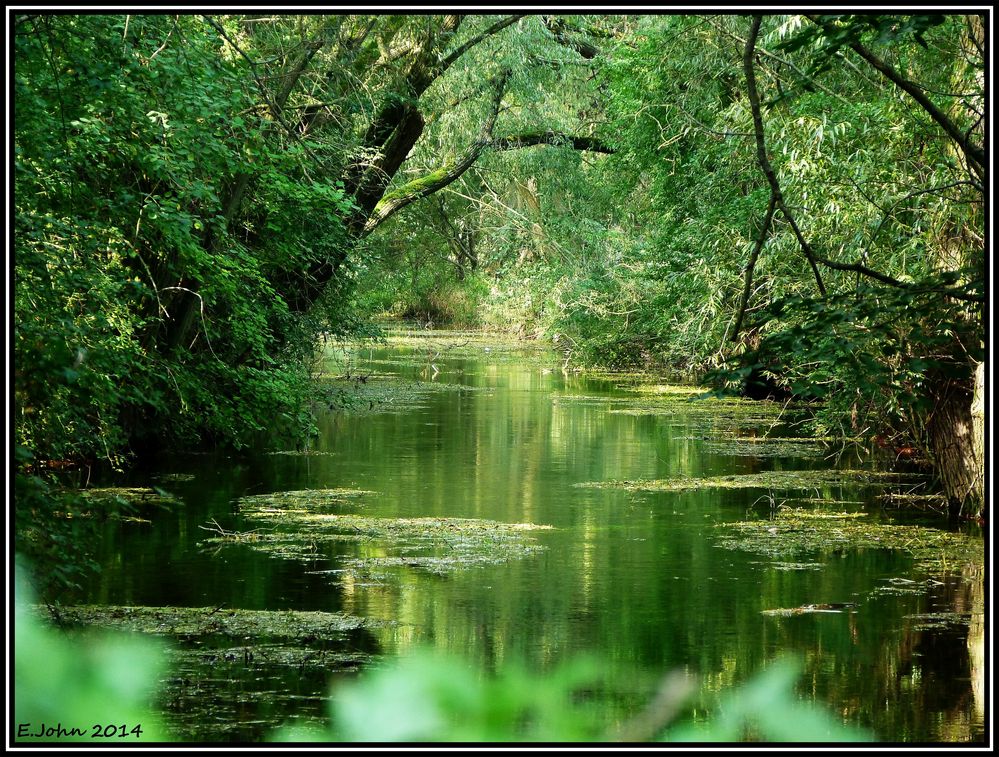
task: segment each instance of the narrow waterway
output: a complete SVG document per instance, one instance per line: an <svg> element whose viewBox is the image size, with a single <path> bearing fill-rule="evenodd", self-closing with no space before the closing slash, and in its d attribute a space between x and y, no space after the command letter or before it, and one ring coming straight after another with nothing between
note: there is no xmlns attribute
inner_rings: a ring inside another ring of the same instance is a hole
<svg viewBox="0 0 999 757"><path fill-rule="evenodd" d="M775 506L834 499L836 509L906 523L913 518L883 508L876 488L827 484L795 495L762 488L694 488L682 491L639 491L582 484L862 466L863 462L828 460L822 447L735 444L754 435L793 436L792 413L707 411L695 401L678 403L668 412L644 412L640 394L620 380L564 372L561 355L496 345L456 334L421 343L417 334L402 342L330 357L329 374L352 376L337 386L353 396L354 412L327 411L309 448L282 453L164 458L147 478L177 495L184 504L157 512L148 523L110 524L99 555L103 570L79 596L79 602L112 605L341 612L374 621L337 643L337 665L266 665L265 656L212 659L207 653L172 675L164 709L182 737L210 741L262 739L283 721L322 719L329 687L354 675L358 666L390 660L416 647L437 647L491 671L518 659L543 672L581 653L591 653L646 682L678 668L698 674L709 695L741 683L782 654L793 654L805 668L797 692L889 742L972 741L984 739L982 578L952 573L927 577L899 550L827 548L788 560L720 544L724 523L771 518ZM255 542L213 543L214 530L249 533L264 522L246 517L245 497L320 489L361 490L342 511L374 518L454 518L552 526L527 533L530 548L445 563L449 548L434 552L440 563L388 559L399 553L383 540L314 541L307 552L269 549ZM766 611L826 604L843 611L777 614Z"/></svg>

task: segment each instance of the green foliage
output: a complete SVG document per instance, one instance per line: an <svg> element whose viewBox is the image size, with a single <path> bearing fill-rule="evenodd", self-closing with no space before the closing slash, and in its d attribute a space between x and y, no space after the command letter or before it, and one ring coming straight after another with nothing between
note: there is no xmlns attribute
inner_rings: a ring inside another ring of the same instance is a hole
<svg viewBox="0 0 999 757"><path fill-rule="evenodd" d="M368 671L358 681L337 686L331 702L332 732L325 734L289 728L278 734L280 741L512 742L546 741L551 742L641 740L734 742L748 740L817 742L872 740L866 732L844 725L819 707L798 700L793 690L800 669L789 660L777 661L752 680L724 696L715 714L706 721L673 722L679 705L662 703L668 699L683 703L692 692L678 679L673 691L661 692L655 703L635 721L622 724L614 703L626 684L592 658L579 658L546 675L537 675L516 664L506 666L496 675L485 679L456 658L423 649L392 666Z"/></svg>
<svg viewBox="0 0 999 757"><path fill-rule="evenodd" d="M970 363L985 359L975 324L968 322L962 307L940 307L941 293L954 283L954 276L938 276L905 289L859 286L856 291L826 298L794 297L777 300L757 315L763 335L757 347L741 354L734 361L738 367L714 371L708 379L737 388L753 368L762 369L778 385L786 388L799 397L823 401L814 421L816 434L867 435L872 433L904 435L924 426L935 408L933 386L945 380L970 381Z"/></svg>
<svg viewBox="0 0 999 757"><path fill-rule="evenodd" d="M362 312L415 320L437 326L458 326L471 327L480 325L482 317L481 305L488 292L488 283L484 277L476 273L457 275L452 265L438 261L416 259L420 252L408 256L410 269L402 265L387 270L376 264L377 275L367 274L360 285L356 301Z"/></svg>
<svg viewBox="0 0 999 757"><path fill-rule="evenodd" d="M17 440L43 460L106 458L121 466L126 445L166 439L178 445L201 441L244 446L266 429L300 436L312 427L305 409L309 388L307 366L320 330L343 332L342 303L333 301L307 317L291 308L309 266L336 256L347 243L343 218L352 207L341 182L302 173L308 156L262 116L245 60L220 57L216 33L197 16L41 16L21 23L15 36L15 99L19 117L15 138L15 323ZM274 430L274 417L286 421Z"/></svg>
<svg viewBox="0 0 999 757"><path fill-rule="evenodd" d="M725 694L718 703L717 714L705 721L681 725L667 732L663 740L673 742L717 742L752 741L781 742L869 742L873 740L865 731L845 725L824 709L801 701L794 696L794 685L800 674L800 666L791 660L783 659L775 662L741 687Z"/></svg>
<svg viewBox="0 0 999 757"><path fill-rule="evenodd" d="M640 364L698 373L725 363L745 372L759 366L799 394L826 400L824 429L883 425L918 437L932 383L965 370L982 351L984 294L984 208L981 185L936 121L852 53L851 44L868 44L949 112L959 130L979 140L984 112L984 63L974 17L941 14L766 16L754 63L763 102L767 152L802 235L832 267L821 267L825 301L788 218L779 212L753 271L745 329L733 340L750 253L760 238L770 190L759 168L741 61L750 20L742 16L523 17L494 35L495 16L469 16L454 28L445 16L203 16L27 15L14 26L14 262L15 436L36 462L106 460L120 469L131 449L202 442L245 448L266 433L300 437L312 432L310 371L320 340L365 333L364 316L384 312L442 323L497 325L555 341L572 361L621 367ZM446 187L394 216L361 245L372 209L404 187L425 186L474 147L483 151L474 166ZM550 131L611 141L615 155L573 150L568 142L500 150L504 138ZM498 71L509 72L492 135L483 135ZM858 263L904 286L872 290L848 266ZM438 77L436 67L464 49Z"/></svg>
<svg viewBox="0 0 999 757"><path fill-rule="evenodd" d="M98 533L98 519L93 518L91 509L79 494L60 490L45 479L29 472L30 451L18 446L18 470L14 477L14 515L15 544L17 552L25 556L34 570L33 577L39 592L46 599L57 598L62 591L79 586L81 578L100 568L90 554Z"/></svg>
<svg viewBox="0 0 999 757"><path fill-rule="evenodd" d="M791 52L808 47L813 47L817 56L811 67L811 73L817 73L832 67L835 57L842 48L857 43L866 43L869 39L876 44L885 44L900 40L910 35L921 46L928 49L925 33L930 29L946 22L946 16L939 14L896 16L877 14L823 14L816 17L817 24L805 27L778 45L778 49Z"/></svg>
<svg viewBox="0 0 999 757"><path fill-rule="evenodd" d="M31 592L19 569L15 594L15 643L13 679L14 711L12 734L20 744L77 741L93 744L120 745L138 742L160 742L168 740L167 732L149 704L162 671L161 651L157 645L147 640L120 635L89 636L70 639L61 632L44 624L33 609Z"/></svg>

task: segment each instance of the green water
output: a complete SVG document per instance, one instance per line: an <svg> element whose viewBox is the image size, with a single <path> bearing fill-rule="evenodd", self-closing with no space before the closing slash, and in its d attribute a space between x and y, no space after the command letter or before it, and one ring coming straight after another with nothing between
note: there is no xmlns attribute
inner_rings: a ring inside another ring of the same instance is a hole
<svg viewBox="0 0 999 757"><path fill-rule="evenodd" d="M579 653L593 652L621 671L634 671L637 703L663 673L680 668L700 675L709 696L745 680L781 654L792 653L806 668L797 691L889 742L972 741L984 739L982 583L957 575L905 593L889 590L913 578L910 558L887 550L839 551L813 555L795 570L766 557L718 547L718 523L768 516L767 492L753 489L647 493L577 487L584 482L730 474L833 466L821 457L765 457L718 453L718 443L738 432L738 419L709 419L700 410L653 416L619 413L635 395L612 382L563 372L561 356L467 342L459 348L378 347L330 362L329 371L366 377L343 386L361 396L358 413L326 412L308 455L186 456L157 460L158 470L135 474L135 481L152 482L156 473L189 474L193 479L162 484L184 500L184 506L156 514L150 524L109 525L100 556L103 569L79 600L101 604L337 611L393 623L356 632L330 646L379 663L424 645L461 655L488 672L512 660L526 660L536 671L548 670ZM356 512L375 517L454 517L552 525L532 537L543 550L505 562L436 574L408 566L367 577L337 572L349 558L388 554L378 542L322 544L311 561L278 559L249 544L206 549L212 518L225 529L248 529L234 501L248 494L347 486L374 492L358 501ZM283 667L239 660L174 670L164 708L182 737L206 741L261 739L287 719L321 720L329 687L355 674L356 665ZM774 618L761 611L819 603L856 603L855 611ZM869 490L832 487L821 494L846 500L840 509L876 509ZM392 400L383 373L394 374L410 389L422 381L449 387ZM912 615L961 612L964 621L927 629Z"/></svg>

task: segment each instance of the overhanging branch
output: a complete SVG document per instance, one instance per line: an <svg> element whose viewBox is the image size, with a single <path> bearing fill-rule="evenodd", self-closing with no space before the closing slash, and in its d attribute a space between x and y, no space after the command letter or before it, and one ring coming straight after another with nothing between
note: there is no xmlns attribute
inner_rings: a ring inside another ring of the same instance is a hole
<svg viewBox="0 0 999 757"><path fill-rule="evenodd" d="M741 330L750 299L755 268L757 262L770 231L776 207L776 199L774 193L771 191L767 210L752 252L745 268L744 281L744 287L735 325L730 340L735 342Z"/></svg>
<svg viewBox="0 0 999 757"><path fill-rule="evenodd" d="M498 116L502 100L510 74L509 70L505 70L495 79L495 86L489 114L477 137L469 147L456 161L445 167L409 182L395 190L386 193L373 209L363 228L362 236L366 236L386 220L406 206L447 186L457 179L471 167L492 140L492 131Z"/></svg>
<svg viewBox="0 0 999 757"><path fill-rule="evenodd" d="M576 34L570 34L572 30L568 23L563 19L555 16L543 16L542 21L546 28L550 31L557 42L576 51L584 59L590 60L596 57L600 52L599 48Z"/></svg>
<svg viewBox="0 0 999 757"><path fill-rule="evenodd" d="M540 145L568 146L575 150L597 152L607 154L612 154L616 151L597 137L569 135L550 130L543 132L528 133L517 135L511 135L493 140L491 147L498 150L516 149Z"/></svg>
<svg viewBox="0 0 999 757"><path fill-rule="evenodd" d="M969 134L962 132L958 125L937 107L917 84L909 80L859 42L853 42L849 45L856 53L886 78L908 94L930 115L958 145L967 158L969 165L980 178L984 175L985 159L984 149L970 140ZM821 27L824 31L828 28L817 15L807 15L809 19Z"/></svg>
<svg viewBox="0 0 999 757"><path fill-rule="evenodd" d="M465 53L488 37L493 35L523 18L527 14L517 14L509 16L498 21L493 24L461 45L445 57L435 73L435 78L443 73Z"/></svg>
<svg viewBox="0 0 999 757"><path fill-rule="evenodd" d="M764 131L760 103L753 62L762 16L756 15L753 20L745 47L743 63L752 115L757 147L757 157L761 168L766 177L772 191L772 200L790 225L811 268L821 295L826 297L826 290L816 263L816 257L810 245L802 233L786 205L774 170L767 157Z"/></svg>
<svg viewBox="0 0 999 757"><path fill-rule="evenodd" d="M818 264L833 270L853 272L897 288L919 290L919 286L905 282L870 268L860 263L840 263L818 255L805 238L786 205L774 170L767 157L761 110L753 65L754 50L763 16L753 16L753 22L747 41L744 56L744 67L756 138L758 160L771 188L771 204L775 204L790 225L814 273L820 293L825 296L826 290L818 270ZM960 289L934 289L945 296L966 302L983 302L984 298ZM763 237L762 233L758 241L758 247Z"/></svg>

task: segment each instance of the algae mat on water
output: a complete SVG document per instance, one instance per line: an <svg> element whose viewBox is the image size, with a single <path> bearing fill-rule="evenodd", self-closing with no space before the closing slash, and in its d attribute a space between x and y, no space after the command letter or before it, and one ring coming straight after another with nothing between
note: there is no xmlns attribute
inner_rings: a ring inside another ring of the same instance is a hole
<svg viewBox="0 0 999 757"><path fill-rule="evenodd" d="M489 388L470 387L458 384L443 382L410 380L391 377L366 378L363 382L352 379L334 378L326 379L337 388L337 400L341 412L353 415L374 413L405 412L427 407L427 403L435 396L451 393L460 395L475 392L489 392Z"/></svg>
<svg viewBox="0 0 999 757"><path fill-rule="evenodd" d="M354 637L365 630L395 625L391 622L367 619L343 613L311 611L268 611L202 607L82 605L48 609L61 627L69 629L96 627L163 637L170 641L167 651L174 664L198 667L237 662L256 669L288 666L342 669L365 661L371 656L355 648ZM36 612L43 614L47 608L35 607Z"/></svg>
<svg viewBox="0 0 999 757"><path fill-rule="evenodd" d="M196 638L218 635L241 639L261 638L300 641L339 634L356 629L385 624L380 621L371 621L342 613L287 611L260 611L205 607L200 608L96 605L80 605L55 608L51 611L59 625L94 625L150 634L172 636L189 640Z"/></svg>
<svg viewBox="0 0 999 757"><path fill-rule="evenodd" d="M339 557L338 567L314 572L334 574L340 573L369 574L389 568L418 568L432 573L443 574L469 567L499 563L533 554L544 548L532 538L532 531L550 530L551 526L528 523L503 523L489 520L439 517L417 518L370 517L349 513L332 512L354 498L372 493L358 490L333 489L253 495L236 501L243 520L257 527L244 531L227 531L214 523L214 528L202 527L219 535L203 540L202 546L220 548L232 544L244 545L273 557L309 562L324 558L323 546L333 543L356 543L359 555Z"/></svg>
<svg viewBox="0 0 999 757"><path fill-rule="evenodd" d="M983 563L984 547L982 540L963 533L920 526L875 522L864 513L807 510L798 508L779 508L772 519L717 524L715 528L722 532L717 541L718 546L728 549L746 551L774 558L829 554L845 550L868 549L886 549L899 551L911 557L917 569L929 574L961 571L964 566Z"/></svg>
<svg viewBox="0 0 999 757"><path fill-rule="evenodd" d="M162 507L182 504L181 500L170 493L157 487L104 487L87 489L81 492L83 497L97 504L105 505L124 504L135 506L151 506Z"/></svg>
<svg viewBox="0 0 999 757"><path fill-rule="evenodd" d="M69 634L96 628L135 632L165 638L161 651L168 663L169 676L161 681L160 706L174 736L185 740L208 741L251 738L258 741L280 726L293 711L301 722L323 723L330 676L353 673L379 651L369 629L398 625L335 612L259 611L204 607L138 607L85 605L58 608L50 613ZM45 614L48 609L37 605L34 612Z"/></svg>
<svg viewBox="0 0 999 757"><path fill-rule="evenodd" d="M742 474L699 478L695 477L679 477L651 480L614 480L576 483L576 487L636 491L682 492L695 490L759 488L777 490L809 490L827 486L853 486L857 485L880 486L909 483L918 485L926 482L926 477L918 474L854 470L805 470L801 471L774 471L752 474Z"/></svg>

